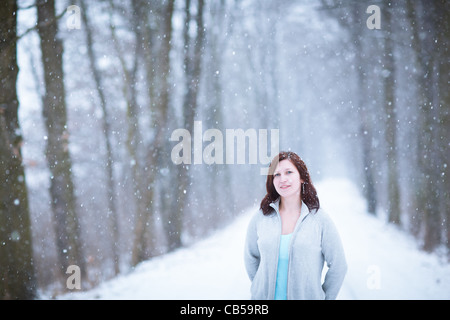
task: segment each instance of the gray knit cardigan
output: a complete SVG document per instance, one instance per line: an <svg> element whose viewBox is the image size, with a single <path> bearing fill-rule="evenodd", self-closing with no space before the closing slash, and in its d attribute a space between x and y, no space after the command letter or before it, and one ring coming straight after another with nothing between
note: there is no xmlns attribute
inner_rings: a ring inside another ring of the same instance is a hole
<svg viewBox="0 0 450 320"><path fill-rule="evenodd" d="M338 232L331 218L324 211L310 212L303 202L301 215L294 229L289 249L289 264L287 294L287 299L336 299L347 271L347 265L343 248ZM279 200L270 205L276 210L268 215L264 215L260 209L250 221L247 232L244 254L245 267L251 282L251 299L274 299L275 290L281 229L281 220L279 212ZM324 266L324 261L329 266L322 284L322 273Z"/></svg>

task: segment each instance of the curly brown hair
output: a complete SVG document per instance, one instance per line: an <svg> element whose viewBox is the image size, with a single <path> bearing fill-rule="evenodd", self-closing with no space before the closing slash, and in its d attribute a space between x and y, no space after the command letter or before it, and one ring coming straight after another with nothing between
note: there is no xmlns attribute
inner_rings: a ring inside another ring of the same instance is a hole
<svg viewBox="0 0 450 320"><path fill-rule="evenodd" d="M287 159L296 167L300 175L300 177L304 182L301 188L300 198L307 206L310 211L314 213L320 208L319 200L316 189L312 183L307 167L303 161L296 153L289 151L287 152L283 151L274 157L270 165L268 175L267 174L266 187L267 193L261 202L260 207L264 215L268 215L275 210L269 205L276 201L280 196L276 190L273 182L274 176L273 174L279 162Z"/></svg>

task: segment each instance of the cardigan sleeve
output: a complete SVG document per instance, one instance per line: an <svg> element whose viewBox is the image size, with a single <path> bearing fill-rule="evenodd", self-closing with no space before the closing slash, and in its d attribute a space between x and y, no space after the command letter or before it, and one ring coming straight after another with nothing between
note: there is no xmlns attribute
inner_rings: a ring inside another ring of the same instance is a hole
<svg viewBox="0 0 450 320"><path fill-rule="evenodd" d="M245 244L244 255L244 261L247 273L252 282L258 269L260 261L260 254L257 242L258 238L257 233L257 219L258 215L256 214L251 220L248 226L247 231Z"/></svg>
<svg viewBox="0 0 450 320"><path fill-rule="evenodd" d="M330 217L324 213L322 236L322 253L329 269L326 274L322 287L325 293L325 299L329 300L336 299L337 296L341 287L347 271L347 264L341 240L336 227Z"/></svg>

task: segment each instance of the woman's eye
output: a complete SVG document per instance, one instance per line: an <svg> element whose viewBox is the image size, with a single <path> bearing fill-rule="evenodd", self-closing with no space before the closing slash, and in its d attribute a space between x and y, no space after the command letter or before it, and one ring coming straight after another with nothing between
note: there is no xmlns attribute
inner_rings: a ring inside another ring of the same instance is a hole
<svg viewBox="0 0 450 320"><path fill-rule="evenodd" d="M278 173L274 174L274 177L281 176L279 175L281 174Z"/></svg>

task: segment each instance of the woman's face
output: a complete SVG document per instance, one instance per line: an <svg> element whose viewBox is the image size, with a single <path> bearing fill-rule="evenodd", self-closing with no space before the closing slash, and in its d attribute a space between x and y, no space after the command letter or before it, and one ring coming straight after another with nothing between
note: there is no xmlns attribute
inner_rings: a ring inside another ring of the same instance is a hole
<svg viewBox="0 0 450 320"><path fill-rule="evenodd" d="M289 197L294 195L300 197L301 184L304 180L301 180L299 172L292 162L286 159L279 162L274 172L274 176L273 183L276 190L281 197Z"/></svg>

